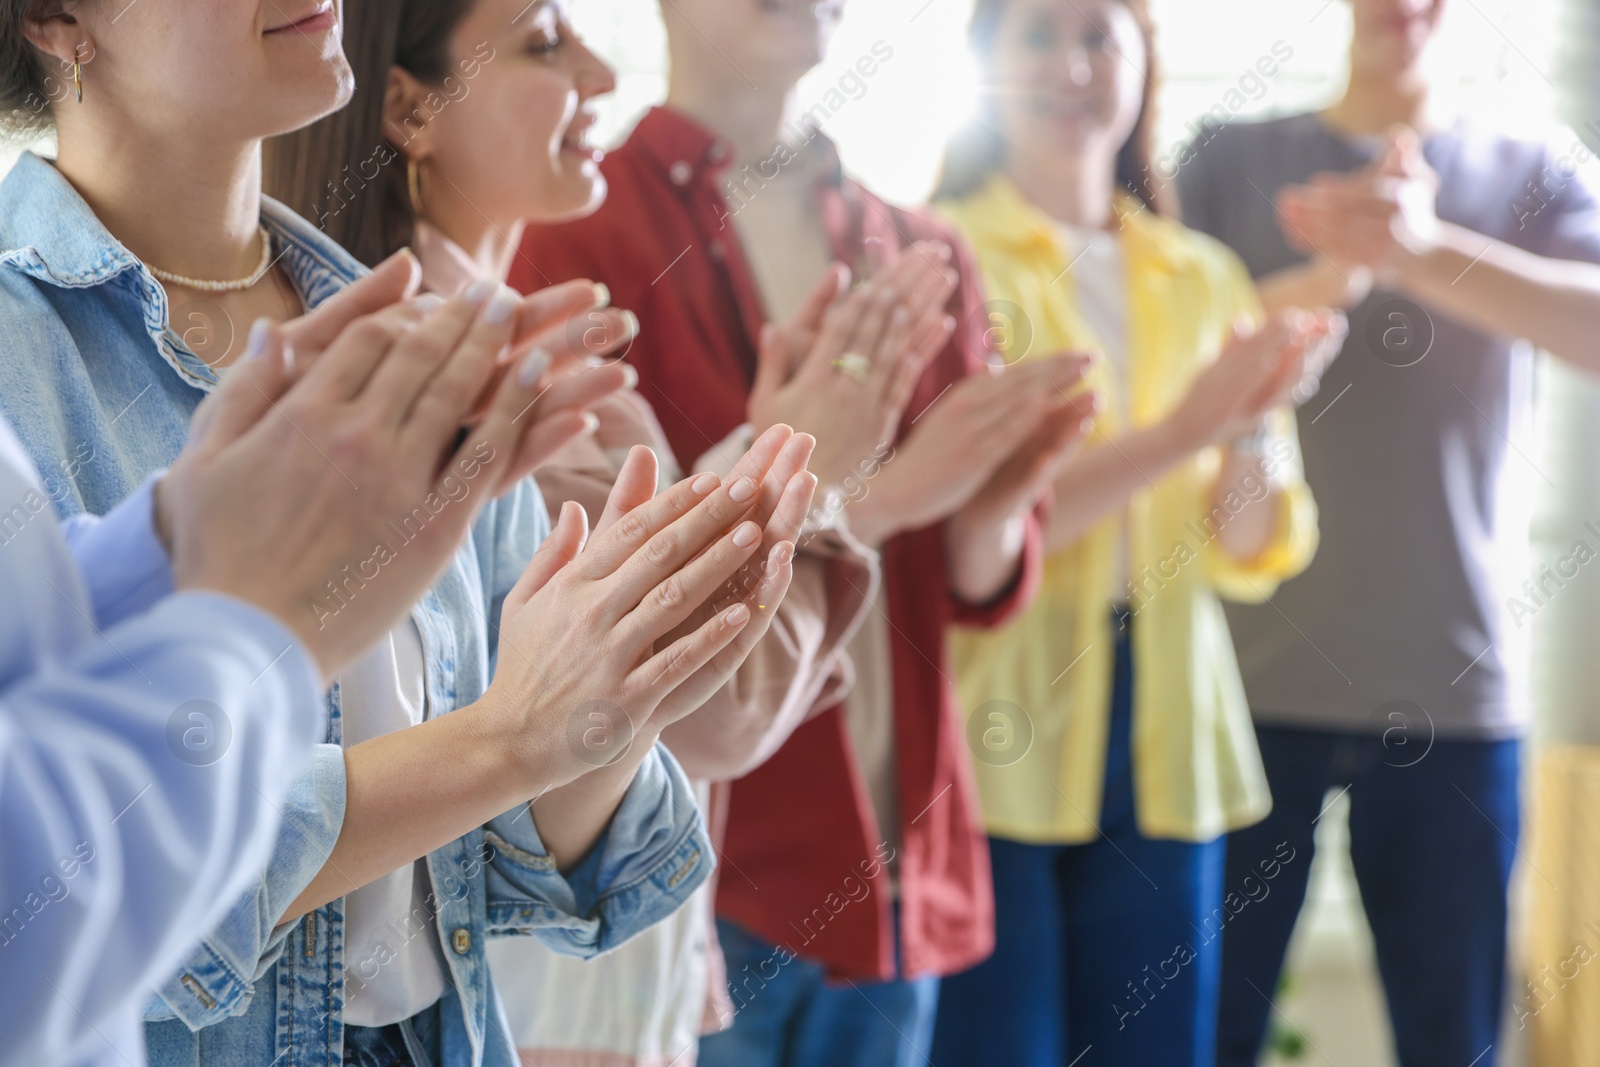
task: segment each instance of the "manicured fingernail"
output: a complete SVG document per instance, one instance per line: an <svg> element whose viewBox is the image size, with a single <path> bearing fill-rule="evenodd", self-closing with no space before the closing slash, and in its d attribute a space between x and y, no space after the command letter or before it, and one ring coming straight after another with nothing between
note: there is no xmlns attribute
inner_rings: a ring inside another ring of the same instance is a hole
<svg viewBox="0 0 1600 1067"><path fill-rule="evenodd" d="M474 306L482 305L486 301L501 287L501 282L496 278L483 277L473 282L462 294L463 299L468 303Z"/></svg>
<svg viewBox="0 0 1600 1067"><path fill-rule="evenodd" d="M621 366L624 374L625 382L624 388L629 389L633 389L637 387L639 379L637 370L629 364L623 363Z"/></svg>
<svg viewBox="0 0 1600 1067"><path fill-rule="evenodd" d="M630 310L624 309L622 313L624 318L625 330L625 337L630 339L635 338L639 335L640 329L640 323L638 318L634 312Z"/></svg>
<svg viewBox="0 0 1600 1067"><path fill-rule="evenodd" d="M255 320L248 335L244 356L244 360L252 360L257 358L265 351L273 320L263 317Z"/></svg>
<svg viewBox="0 0 1600 1067"><path fill-rule="evenodd" d="M492 325L500 325L509 320L521 301L515 290L503 285L497 289L485 308L482 318L485 322Z"/></svg>
<svg viewBox="0 0 1600 1067"><path fill-rule="evenodd" d="M744 522L736 529L731 539L734 545L741 548L751 547L760 537L760 528L754 522Z"/></svg>
<svg viewBox="0 0 1600 1067"><path fill-rule="evenodd" d="M595 309L601 309L609 306L611 299L611 294L608 286L603 283L592 283L594 306Z"/></svg>
<svg viewBox="0 0 1600 1067"><path fill-rule="evenodd" d="M795 552L795 546L793 542L783 541L774 546L769 558L774 566L780 567L786 565L793 559Z"/></svg>
<svg viewBox="0 0 1600 1067"><path fill-rule="evenodd" d="M736 502L744 502L754 497L756 490L756 483L746 476L737 480L729 489L729 498Z"/></svg>
<svg viewBox="0 0 1600 1067"><path fill-rule="evenodd" d="M423 313L430 313L446 303L445 298L437 293L430 292L418 295L411 300L412 307Z"/></svg>
<svg viewBox="0 0 1600 1067"><path fill-rule="evenodd" d="M709 473L702 473L691 482L691 489L698 495L705 496L712 492L721 484L716 475Z"/></svg>
<svg viewBox="0 0 1600 1067"><path fill-rule="evenodd" d="M728 610L724 615L724 622L730 626L739 626L746 622L750 615L749 610L744 604L738 604Z"/></svg>
<svg viewBox="0 0 1600 1067"><path fill-rule="evenodd" d="M525 388L532 388L544 375L550 364L550 354L541 347L535 347L524 360L519 369L518 376L519 383Z"/></svg>
<svg viewBox="0 0 1600 1067"><path fill-rule="evenodd" d="M584 429L583 432L586 435L591 435L597 432L600 427L600 419L593 411L584 411L583 416Z"/></svg>

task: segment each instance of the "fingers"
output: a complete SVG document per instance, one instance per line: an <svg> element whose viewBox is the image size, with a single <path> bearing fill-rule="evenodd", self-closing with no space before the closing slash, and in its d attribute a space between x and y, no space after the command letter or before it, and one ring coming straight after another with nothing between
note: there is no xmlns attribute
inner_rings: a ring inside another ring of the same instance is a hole
<svg viewBox="0 0 1600 1067"><path fill-rule="evenodd" d="M751 621L751 612L745 604L739 603L718 613L695 631L678 640L646 661L629 676L628 684L641 688L657 698L658 702L691 677L727 647ZM726 669L730 677L744 659L740 658L728 664Z"/></svg>
<svg viewBox="0 0 1600 1067"><path fill-rule="evenodd" d="M717 608L720 613L740 602L751 612L751 621L701 668L694 691L678 690L673 701L663 703L663 711L675 718L696 710L703 702L702 692L713 692L731 678L770 628L793 580L795 547L792 541L782 541L750 563L739 578L739 594ZM708 670L716 675L708 679L703 676ZM688 698L681 706L675 707L680 698Z"/></svg>
<svg viewBox="0 0 1600 1067"><path fill-rule="evenodd" d="M765 526L770 520L790 480L805 469L816 446L816 439L809 434L797 433L786 442L760 483L760 492L757 504L750 517Z"/></svg>
<svg viewBox="0 0 1600 1067"><path fill-rule="evenodd" d="M619 624L640 647L649 648L664 635L671 632L709 601L758 551L762 538L762 529L756 522L746 520L738 523L731 530L712 540L704 551L685 559L681 568L668 573L652 588L646 588ZM632 590L627 593L627 602L634 603ZM624 578L625 568L617 577Z"/></svg>
<svg viewBox="0 0 1600 1067"><path fill-rule="evenodd" d="M790 323L790 327L815 333L821 329L823 321L829 309L841 295L849 291L851 280L851 271L845 264L836 262L830 265L808 295Z"/></svg>
<svg viewBox="0 0 1600 1067"><path fill-rule="evenodd" d="M588 575L601 578L633 564L627 588L634 597L628 608L652 586L753 505L757 485L794 431L782 423L765 431L735 465L725 484L715 475L703 474L688 478L620 517L586 552L584 563ZM661 533L698 510L695 521L674 531L648 552L640 552ZM688 529L695 529L693 552L687 542L663 557L673 540L686 537ZM719 529L704 516L707 504L723 521ZM668 566L662 561L675 560Z"/></svg>
<svg viewBox="0 0 1600 1067"><path fill-rule="evenodd" d="M784 484L780 496L764 526L763 547L769 551L779 543L796 541L813 504L818 481L816 475L808 471L803 471L794 475Z"/></svg>
<svg viewBox="0 0 1600 1067"><path fill-rule="evenodd" d="M620 470L600 519L595 526L596 534L603 533L626 513L643 506L656 494L659 476L659 462L651 448L635 445L629 452Z"/></svg>
<svg viewBox="0 0 1600 1067"><path fill-rule="evenodd" d="M761 328L758 343L756 370L751 394L769 394L777 391L787 382L790 370L790 355L788 345L784 342L778 329L770 323L764 323Z"/></svg>
<svg viewBox="0 0 1600 1067"><path fill-rule="evenodd" d="M418 321L418 309L398 302L371 314L356 319L344 327L308 369L293 366L295 342L289 328L284 329L290 347L291 373L321 396L338 401L349 401L359 394L393 347L415 327Z"/></svg>
<svg viewBox="0 0 1600 1067"><path fill-rule="evenodd" d="M596 367L585 367L581 370L550 381L548 376L540 373L540 367L549 365L545 351L537 348L521 362L519 373L532 393L523 417L540 420L557 411L569 409L585 409L632 386L637 380L637 372L625 363L612 363Z"/></svg>
<svg viewBox="0 0 1600 1067"><path fill-rule="evenodd" d="M321 353L354 321L407 299L415 294L421 282L421 266L409 249L403 249L382 262L367 275L341 290L309 313L295 320L285 328L290 349L310 353Z"/></svg>
<svg viewBox="0 0 1600 1067"><path fill-rule="evenodd" d="M953 316L940 312L931 316L916 326L909 345L917 361L916 369L919 373L938 352L942 350L954 334L958 324Z"/></svg>
<svg viewBox="0 0 1600 1067"><path fill-rule="evenodd" d="M673 498L661 505L662 497L622 517L607 535L608 539L617 535L619 545L635 544L634 550L614 568L614 607L619 617L643 602L653 588L681 586L682 576L676 573L736 524L756 504L759 482L746 476L734 477L726 486L718 486L714 475L701 475L689 482L689 494L702 494L706 488L712 489L691 509L650 533L641 543L638 536L680 504ZM748 543L735 546L753 552L761 537L759 525L747 522L738 527L750 531ZM686 611L709 595L709 591L684 606ZM663 496L674 498L674 490Z"/></svg>
<svg viewBox="0 0 1600 1067"><path fill-rule="evenodd" d="M517 298L512 290L487 280L476 283L461 297L447 302L411 331L375 372L362 396L397 410L410 435L438 436L454 434L469 414L495 367L497 357L509 341Z"/></svg>
<svg viewBox="0 0 1600 1067"><path fill-rule="evenodd" d="M523 437L511 464L501 471L500 481L493 493L497 497L503 495L523 478L532 475L549 463L572 441L595 432L597 419L591 412L567 410L553 413L537 421Z"/></svg>
<svg viewBox="0 0 1600 1067"><path fill-rule="evenodd" d="M287 353L282 328L265 318L256 321L251 330L243 359L215 391L202 402L191 422L189 434L191 446L206 449L219 448L247 433L290 388Z"/></svg>
<svg viewBox="0 0 1600 1067"><path fill-rule="evenodd" d="M583 508L572 500L562 505L556 522L551 532L540 545L504 601L503 613L510 613L520 609L561 570L580 555L588 537L588 520Z"/></svg>
<svg viewBox="0 0 1600 1067"><path fill-rule="evenodd" d="M588 311L604 308L609 304L610 294L606 287L585 279L577 279L541 289L523 298L516 314L516 323L513 333L513 344L520 346L553 327L557 327Z"/></svg>
<svg viewBox="0 0 1600 1067"><path fill-rule="evenodd" d="M494 467L494 494L502 494L561 446L593 424L580 410L582 398L612 394L626 381L627 371L619 366L605 366L574 375L544 390L542 379L550 361L539 351L506 370L484 415L456 451L456 462L477 462ZM574 401L570 408L556 408L549 399ZM571 417L552 422L555 412L570 409Z"/></svg>
<svg viewBox="0 0 1600 1067"><path fill-rule="evenodd" d="M554 365L577 360L592 368L631 343L639 329L638 319L631 311L608 307L592 307L560 319L552 318L541 327L515 339L512 354L512 359L520 359L536 350L543 350Z"/></svg>
<svg viewBox="0 0 1600 1067"><path fill-rule="evenodd" d="M827 311L823 321L821 331L806 356L805 370L814 381L821 381L834 374L833 361L846 354L867 355L873 350L870 346L864 350L856 347L856 337L867 332L865 321L882 310L874 298L882 291L874 289L870 284L858 287ZM879 314L874 330L880 329L885 314Z"/></svg>

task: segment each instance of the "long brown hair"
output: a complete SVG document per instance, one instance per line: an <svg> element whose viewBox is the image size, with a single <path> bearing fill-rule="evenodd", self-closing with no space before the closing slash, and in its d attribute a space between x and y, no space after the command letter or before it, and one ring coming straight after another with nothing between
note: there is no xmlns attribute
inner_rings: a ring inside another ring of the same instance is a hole
<svg viewBox="0 0 1600 1067"><path fill-rule="evenodd" d="M981 81L980 98L973 117L948 141L933 199L964 197L977 190L1005 162L1006 146L997 109L998 93L994 56L997 32L1011 0L977 0L968 33L968 46L978 66ZM1159 180L1153 171L1155 111L1162 78L1155 48L1155 28L1148 0L1118 0L1132 13L1144 37L1147 57L1146 78L1138 121L1116 157L1116 182L1158 214L1175 215L1165 183Z"/></svg>
<svg viewBox="0 0 1600 1067"><path fill-rule="evenodd" d="M268 140L263 148L263 190L318 226L354 256L371 267L413 241L417 221L409 195L406 157L389 139L384 124L384 100L390 67L398 66L426 84L440 85L452 74L448 46L454 30L470 11L474 0L344 0L343 30L345 54L355 74L356 89L348 106L299 131Z"/></svg>

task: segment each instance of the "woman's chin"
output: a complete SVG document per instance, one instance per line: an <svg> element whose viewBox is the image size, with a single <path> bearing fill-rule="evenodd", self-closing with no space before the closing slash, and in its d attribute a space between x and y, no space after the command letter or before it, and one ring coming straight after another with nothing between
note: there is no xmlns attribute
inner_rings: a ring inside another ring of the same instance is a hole
<svg viewBox="0 0 1600 1067"><path fill-rule="evenodd" d="M593 214L603 203L607 193L607 184L597 165L585 159L583 168L576 172L569 170L553 183L551 195L542 198L538 210L530 214L529 221L540 223L556 223L576 220Z"/></svg>

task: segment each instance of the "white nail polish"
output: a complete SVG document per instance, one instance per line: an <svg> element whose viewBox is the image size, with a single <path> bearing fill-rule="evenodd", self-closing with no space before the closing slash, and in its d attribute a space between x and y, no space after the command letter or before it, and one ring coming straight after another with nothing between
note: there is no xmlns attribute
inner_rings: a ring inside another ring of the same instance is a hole
<svg viewBox="0 0 1600 1067"><path fill-rule="evenodd" d="M532 388L544 376L550 364L550 354L541 347L535 347L524 360L519 369L518 376L519 383L526 388Z"/></svg>
<svg viewBox="0 0 1600 1067"><path fill-rule="evenodd" d="M520 299L516 291L502 285L490 300L483 313L483 321L492 325L500 325L509 320L519 304Z"/></svg>
<svg viewBox="0 0 1600 1067"><path fill-rule="evenodd" d="M496 278L483 277L473 282L462 294L463 299L468 303L474 306L482 305L486 301L501 288L501 282Z"/></svg>
<svg viewBox="0 0 1600 1067"><path fill-rule="evenodd" d="M266 349L272 323L270 319L263 317L255 320L248 335L246 348L243 359L247 361L258 358Z"/></svg>

